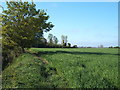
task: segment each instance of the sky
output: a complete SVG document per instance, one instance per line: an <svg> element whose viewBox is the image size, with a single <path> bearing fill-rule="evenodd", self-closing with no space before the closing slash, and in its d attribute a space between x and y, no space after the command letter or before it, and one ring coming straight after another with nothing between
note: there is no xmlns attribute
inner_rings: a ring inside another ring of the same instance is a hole
<svg viewBox="0 0 120 90"><path fill-rule="evenodd" d="M120 0L33 0L35 2L118 2ZM1 2L10 1L10 0L1 0ZM32 0L21 0L23 1L27 1L31 2ZM18 0L11 0L13 1L20 1Z"/></svg>
<svg viewBox="0 0 120 90"><path fill-rule="evenodd" d="M37 8L43 9L47 9L47 12L50 17L49 21L51 21L55 26L51 31L44 35L47 39L48 34L51 33L59 38L59 43L61 43L61 35L67 35L68 37L68 43L69 41L72 45L76 44L79 46L95 46L95 47L99 45L108 46L114 46L118 45L118 3L112 2L74 2L76 3L70 2L50 2L45 3L39 2L40 3L36 3Z"/></svg>
<svg viewBox="0 0 120 90"><path fill-rule="evenodd" d="M111 46L117 46L118 44L118 3L116 2L35 2L37 10L38 9L42 9L46 10L47 8L47 13L50 17L48 21L52 22L55 26L54 27L50 32L44 33L44 37L47 38L49 33L50 33L57 37L59 41L60 44L61 42L61 35L65 35L68 36L68 42L72 44L73 45L84 46L88 46L97 47L98 45L102 45L106 47ZM4 3L1 4L5 7Z"/></svg>

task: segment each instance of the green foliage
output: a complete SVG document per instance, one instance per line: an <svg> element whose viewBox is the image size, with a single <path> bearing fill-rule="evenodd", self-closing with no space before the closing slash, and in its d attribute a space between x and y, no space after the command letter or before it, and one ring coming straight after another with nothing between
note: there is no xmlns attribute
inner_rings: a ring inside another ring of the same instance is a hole
<svg viewBox="0 0 120 90"><path fill-rule="evenodd" d="M53 46L57 46L58 40L56 36L53 36L53 34L49 34L48 37L48 45Z"/></svg>
<svg viewBox="0 0 120 90"><path fill-rule="evenodd" d="M2 38L0 38L0 48L3 48L1 47L2 43Z"/></svg>
<svg viewBox="0 0 120 90"><path fill-rule="evenodd" d="M68 47L71 47L71 45L72 44L68 43Z"/></svg>
<svg viewBox="0 0 120 90"><path fill-rule="evenodd" d="M52 22L48 22L46 21L50 18L49 17L45 11L43 10L39 10L41 9L36 10L35 6L36 6L34 3L30 4L32 3L24 2L17 2L9 1L11 2L6 2L8 10L3 11L4 14L2 15L3 19L3 24L2 22L3 30L3 38L5 38L5 40L3 40L4 43L5 41L8 46L12 41L13 43L13 45L17 45L24 49L25 48L29 48L31 47L34 42L35 44L36 39L40 38L41 37L42 37L43 32L47 32L51 30L53 26L51 23ZM11 42L6 41L6 40L10 40Z"/></svg>
<svg viewBox="0 0 120 90"><path fill-rule="evenodd" d="M49 34L48 37L50 45L51 44L53 44L53 34Z"/></svg>
<svg viewBox="0 0 120 90"><path fill-rule="evenodd" d="M38 39L36 39L36 44L35 42L32 46L34 47L41 48L46 46L47 42L48 41L44 38L42 37Z"/></svg>
<svg viewBox="0 0 120 90"><path fill-rule="evenodd" d="M24 54L19 57L7 68L3 71L3 88L41 88L39 87L48 88L118 88L118 49L106 48L72 48L68 49L64 48L53 48L55 49L49 48L32 48L28 51L31 51L38 54L41 58L48 60L48 65L42 64L43 63L30 54Z"/></svg>
<svg viewBox="0 0 120 90"><path fill-rule="evenodd" d="M73 48L77 48L77 45L73 45Z"/></svg>
<svg viewBox="0 0 120 90"><path fill-rule="evenodd" d="M54 44L56 44L57 46L58 40L56 36L55 35L53 38Z"/></svg>
<svg viewBox="0 0 120 90"><path fill-rule="evenodd" d="M2 36L2 15L0 13L0 39Z"/></svg>
<svg viewBox="0 0 120 90"><path fill-rule="evenodd" d="M50 18L49 17L45 11L43 10L38 9L38 10L34 7L36 6L33 2L31 3L19 1L17 2L12 1L8 2L8 1L6 2L7 6L7 10L4 10L2 14L2 39L3 57L3 62L6 63L2 65L5 65L12 60L15 56L19 56L15 53L19 53L19 51L24 52L25 52L25 48L29 48L34 44L40 44L43 43L41 39L43 39L43 32L47 32L51 30L52 29L54 25L46 21ZM1 30L1 26L0 28ZM39 40L39 43L38 42Z"/></svg>

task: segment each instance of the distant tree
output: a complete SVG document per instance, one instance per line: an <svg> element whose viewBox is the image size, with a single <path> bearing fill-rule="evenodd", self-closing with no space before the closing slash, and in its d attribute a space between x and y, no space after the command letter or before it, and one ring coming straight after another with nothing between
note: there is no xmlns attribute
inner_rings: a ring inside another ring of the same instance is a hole
<svg viewBox="0 0 120 90"><path fill-rule="evenodd" d="M54 44L57 44L58 42L58 40L56 36L53 37Z"/></svg>
<svg viewBox="0 0 120 90"><path fill-rule="evenodd" d="M53 44L53 34L49 34L48 37L49 43L52 44Z"/></svg>
<svg viewBox="0 0 120 90"><path fill-rule="evenodd" d="M113 48L113 46L108 47L111 48Z"/></svg>
<svg viewBox="0 0 120 90"><path fill-rule="evenodd" d="M67 46L67 36L65 36L65 46Z"/></svg>
<svg viewBox="0 0 120 90"><path fill-rule="evenodd" d="M89 46L87 47L85 48L93 48Z"/></svg>
<svg viewBox="0 0 120 90"><path fill-rule="evenodd" d="M103 48L103 45L100 45L100 48Z"/></svg>
<svg viewBox="0 0 120 90"><path fill-rule="evenodd" d="M67 36L62 35L61 37L62 41L62 45L64 46L67 46Z"/></svg>
<svg viewBox="0 0 120 90"><path fill-rule="evenodd" d="M73 45L73 48L77 48L77 45Z"/></svg>
<svg viewBox="0 0 120 90"><path fill-rule="evenodd" d="M68 47L71 47L71 45L72 44L68 43Z"/></svg>
<svg viewBox="0 0 120 90"><path fill-rule="evenodd" d="M120 48L119 46L115 46L114 48Z"/></svg>
<svg viewBox="0 0 120 90"><path fill-rule="evenodd" d="M103 45L99 45L98 48L103 48L104 46Z"/></svg>
<svg viewBox="0 0 120 90"><path fill-rule="evenodd" d="M61 43L63 46L65 41L64 40L64 35L61 36L62 43Z"/></svg>

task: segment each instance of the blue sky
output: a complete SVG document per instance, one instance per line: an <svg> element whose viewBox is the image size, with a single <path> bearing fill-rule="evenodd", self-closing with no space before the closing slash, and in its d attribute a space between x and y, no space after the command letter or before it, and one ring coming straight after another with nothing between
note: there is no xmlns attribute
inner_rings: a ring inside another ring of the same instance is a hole
<svg viewBox="0 0 120 90"><path fill-rule="evenodd" d="M51 31L44 35L47 39L48 34L51 33L56 36L57 36L60 42L59 43L61 42L61 35L67 35L68 37L68 42L72 43L72 45L76 44L79 46L97 46L101 44L105 46L114 46L118 45L118 3L112 2L74 2L76 3L70 2L57 2L51 3L53 2L46 3L40 2L35 4L38 5L35 7L43 9L47 9L47 12L50 16L49 22L50 21L56 26Z"/></svg>
<svg viewBox="0 0 120 90"><path fill-rule="evenodd" d="M103 44L101 45L108 46L117 46L118 44L118 3L116 2L35 2L37 10L38 9L47 9L47 12L50 17L49 21L51 21L55 26L50 32L46 33L44 33L44 35L47 39L48 34L51 33L59 38L59 43L61 43L61 35L67 35L68 37L68 43L69 41L72 45L76 44L79 46L96 46Z"/></svg>

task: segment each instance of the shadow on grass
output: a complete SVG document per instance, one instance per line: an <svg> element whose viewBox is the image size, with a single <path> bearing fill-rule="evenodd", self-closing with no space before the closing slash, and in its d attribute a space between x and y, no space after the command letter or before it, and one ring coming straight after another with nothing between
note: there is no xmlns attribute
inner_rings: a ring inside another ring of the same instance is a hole
<svg viewBox="0 0 120 90"><path fill-rule="evenodd" d="M70 54L75 54L76 55L83 54L94 55L92 54L97 55L120 55L120 54L115 54L107 53L93 52L78 52L64 51L40 51L34 54L38 55L36 56L46 55L44 54L50 55L57 54L57 53Z"/></svg>

